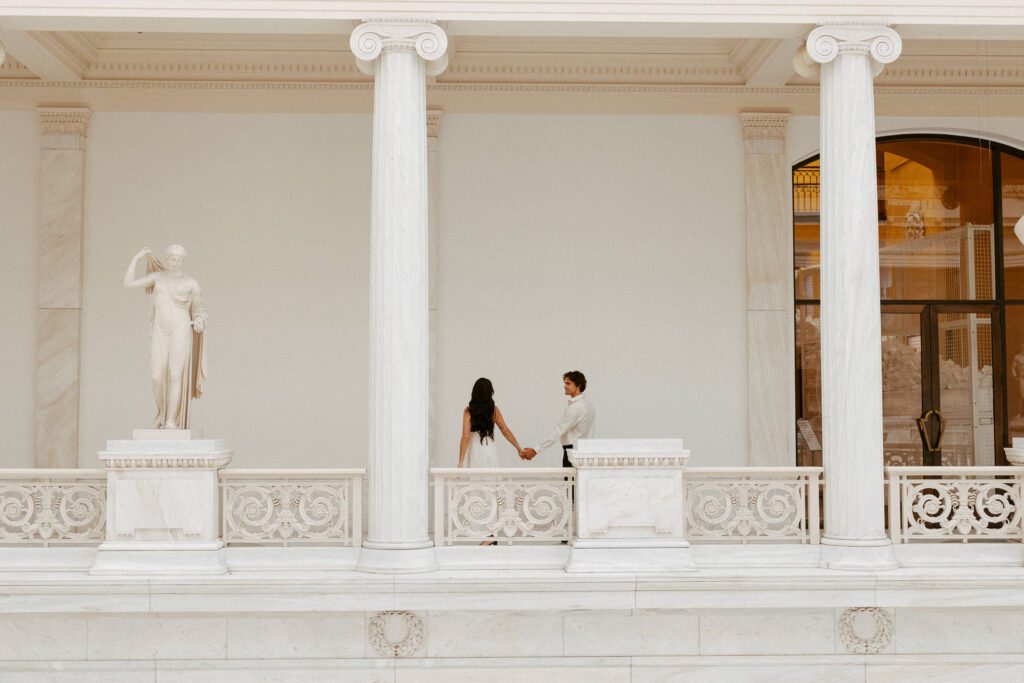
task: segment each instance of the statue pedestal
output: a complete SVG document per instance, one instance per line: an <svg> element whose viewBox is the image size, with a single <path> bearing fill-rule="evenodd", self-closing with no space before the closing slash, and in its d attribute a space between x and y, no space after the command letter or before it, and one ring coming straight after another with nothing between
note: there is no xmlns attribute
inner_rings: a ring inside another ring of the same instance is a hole
<svg viewBox="0 0 1024 683"><path fill-rule="evenodd" d="M576 501L578 524L577 537L573 540L571 557L566 567L566 572L627 572L632 573L692 571L696 569L685 537L683 469L689 457L681 439L584 439L568 455L576 468Z"/></svg>
<svg viewBox="0 0 1024 683"><path fill-rule="evenodd" d="M111 440L98 456L107 470L107 523L106 540L100 547L90 574L224 574L227 570L221 538L218 471L231 461L232 454L223 440L191 439L189 430L134 430L132 440Z"/></svg>

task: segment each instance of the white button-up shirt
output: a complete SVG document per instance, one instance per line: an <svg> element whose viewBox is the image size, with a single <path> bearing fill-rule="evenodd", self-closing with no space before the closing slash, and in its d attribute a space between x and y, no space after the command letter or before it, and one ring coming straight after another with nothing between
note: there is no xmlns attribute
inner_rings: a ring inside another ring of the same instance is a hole
<svg viewBox="0 0 1024 683"><path fill-rule="evenodd" d="M561 419L549 434L539 445L535 450L539 453L554 444L573 445L577 444L579 439L593 437L595 425L595 409L583 393L573 397L569 398L567 407Z"/></svg>

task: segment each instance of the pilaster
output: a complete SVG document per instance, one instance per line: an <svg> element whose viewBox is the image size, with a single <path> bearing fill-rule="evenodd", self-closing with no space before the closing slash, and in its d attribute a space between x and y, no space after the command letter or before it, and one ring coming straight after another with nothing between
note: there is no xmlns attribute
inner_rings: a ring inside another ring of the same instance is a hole
<svg viewBox="0 0 1024 683"><path fill-rule="evenodd" d="M84 170L87 127L91 112L83 108L40 108L41 140L39 234L37 290L37 351L35 393L35 466L40 467L78 467L78 440L80 357L80 334L84 208Z"/></svg>

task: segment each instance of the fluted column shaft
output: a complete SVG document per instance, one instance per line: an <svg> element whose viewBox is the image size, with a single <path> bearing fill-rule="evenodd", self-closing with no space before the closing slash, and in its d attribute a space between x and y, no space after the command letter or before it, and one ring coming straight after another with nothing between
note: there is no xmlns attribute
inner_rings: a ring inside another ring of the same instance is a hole
<svg viewBox="0 0 1024 683"><path fill-rule="evenodd" d="M820 66L821 188L821 327L823 444L825 475L825 527L822 566L845 569L885 569L897 566L884 526L882 390L878 236L873 78L884 64L897 59L900 49L899 35L885 26L818 26L807 39L807 55Z"/></svg>
<svg viewBox="0 0 1024 683"><path fill-rule="evenodd" d="M446 37L437 25L394 22L370 22L355 29L350 42L361 69L375 76L373 127L371 224L371 284L369 526L359 568L369 571L425 571L436 567L428 531L428 379L429 357L428 326L428 183L425 93L428 62L443 69Z"/></svg>

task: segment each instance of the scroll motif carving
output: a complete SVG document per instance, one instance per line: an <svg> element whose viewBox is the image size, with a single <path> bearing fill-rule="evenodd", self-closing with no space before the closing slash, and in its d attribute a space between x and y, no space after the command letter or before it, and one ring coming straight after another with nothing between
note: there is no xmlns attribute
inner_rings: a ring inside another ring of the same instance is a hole
<svg viewBox="0 0 1024 683"><path fill-rule="evenodd" d="M445 542L478 541L493 537L523 542L570 540L572 533L572 481L561 475L558 479L538 480L516 480L500 478L482 478L441 480L445 488Z"/></svg>
<svg viewBox="0 0 1024 683"><path fill-rule="evenodd" d="M266 543L332 541L352 541L353 533L351 522L352 480L342 481L277 482L261 481L224 482L224 542L229 543Z"/></svg>
<svg viewBox="0 0 1024 683"><path fill-rule="evenodd" d="M687 498L686 509L689 538L696 540L702 538L712 539L803 538L807 536L807 524L805 483L801 481L747 480L726 480L687 481Z"/></svg>
<svg viewBox="0 0 1024 683"><path fill-rule="evenodd" d="M45 483L7 482L0 483L0 542L32 543L67 542L98 542L104 539L106 519L106 483L101 481L91 482Z"/></svg>
<svg viewBox="0 0 1024 683"><path fill-rule="evenodd" d="M1021 480L966 480L944 481L903 481L904 537L951 537L986 536L993 537L1020 536L1022 528Z"/></svg>
<svg viewBox="0 0 1024 683"><path fill-rule="evenodd" d="M385 49L399 49L414 50L427 64L427 75L436 75L444 71L447 66L447 54L448 40L445 32L434 23L417 23L398 21L376 20L359 25L352 33L350 39L350 46L356 58L357 65L364 74L372 75L375 71L375 61Z"/></svg>

